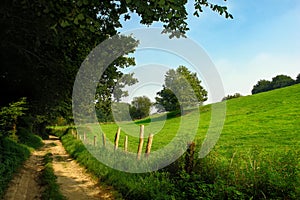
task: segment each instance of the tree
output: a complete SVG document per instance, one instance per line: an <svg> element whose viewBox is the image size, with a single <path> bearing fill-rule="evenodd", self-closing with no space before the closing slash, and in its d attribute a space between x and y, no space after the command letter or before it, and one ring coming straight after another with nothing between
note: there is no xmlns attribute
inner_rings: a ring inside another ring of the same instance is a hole
<svg viewBox="0 0 300 200"><path fill-rule="evenodd" d="M23 116L24 115L26 110L27 110L26 105L26 98L21 98L19 101L11 103L6 107L2 107L0 110L0 140L2 136L5 136L12 135L13 138L16 137L17 124L19 117Z"/></svg>
<svg viewBox="0 0 300 200"><path fill-rule="evenodd" d="M300 72L296 78L296 84L300 83Z"/></svg>
<svg viewBox="0 0 300 200"><path fill-rule="evenodd" d="M133 101L131 103L130 110L130 114L133 119L141 119L146 117L149 116L150 112L150 109L152 105L151 101L148 97L144 96L140 96L142 97L134 97Z"/></svg>
<svg viewBox="0 0 300 200"><path fill-rule="evenodd" d="M160 97L156 97L155 99L156 101L155 105L157 109L158 112L169 111L178 110L180 109L180 105L178 100L176 96L172 91L171 89L167 88L165 87L167 86L163 86L163 89L156 94Z"/></svg>
<svg viewBox="0 0 300 200"><path fill-rule="evenodd" d="M128 103L122 102L113 102L112 105L113 120L116 122L123 121L131 121L132 119L130 112L130 106L132 106Z"/></svg>
<svg viewBox="0 0 300 200"><path fill-rule="evenodd" d="M279 75L277 76L272 78L272 85L273 89L281 88L284 87L292 85L295 83L295 79L294 81L290 76L284 75Z"/></svg>
<svg viewBox="0 0 300 200"><path fill-rule="evenodd" d="M156 103L158 111L162 111L163 109L167 111L179 110L182 106L187 107L195 106L201 104L207 100L207 92L201 85L201 81L198 79L197 74L190 71L184 66L179 66L176 70L172 69L166 72L165 79L165 83L162 90L157 93L158 97L156 97Z"/></svg>
<svg viewBox="0 0 300 200"><path fill-rule="evenodd" d="M115 101L119 103L122 97L127 97L128 95L128 91L124 91L123 88L126 86L131 86L138 82L138 79L134 78L134 73L130 73L128 74L124 74L117 82L114 88L113 94L114 100Z"/></svg>
<svg viewBox="0 0 300 200"><path fill-rule="evenodd" d="M271 90L273 87L271 82L267 80L259 80L257 84L253 86L252 93L253 94L255 94Z"/></svg>
<svg viewBox="0 0 300 200"><path fill-rule="evenodd" d="M73 85L77 72L81 64L90 51L98 44L117 33L117 28L121 27L120 19L123 15L126 20L130 20L131 13L137 13L141 18L140 24L150 25L154 22L162 22L166 32L170 33L170 36L180 36L188 30L187 22L186 1L163 0L159 1L148 0L142 1L123 0L115 1L91 1L83 0L71 1L59 0L37 1L26 0L20 1L2 0L0 4L0 23L1 29L0 62L0 83L2 87L0 105L4 106L24 96L27 98L31 112L34 116L42 115L46 121L54 119L59 115L66 116L71 115L71 97ZM211 3L206 0L195 0L195 16L198 16L204 7L208 7L226 18L232 18L225 7ZM120 62L120 65L110 65L111 69L103 79L113 79L116 67L127 67ZM103 88L107 90L105 94L110 93L111 83L104 83Z"/></svg>

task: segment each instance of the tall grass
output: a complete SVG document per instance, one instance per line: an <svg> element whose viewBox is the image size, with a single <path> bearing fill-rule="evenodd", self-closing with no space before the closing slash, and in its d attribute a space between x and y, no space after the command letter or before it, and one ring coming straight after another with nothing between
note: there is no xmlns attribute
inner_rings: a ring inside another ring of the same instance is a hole
<svg viewBox="0 0 300 200"><path fill-rule="evenodd" d="M20 128L17 133L18 137L18 141L15 140L9 137L0 137L0 198L3 196L10 180L12 179L14 174L22 165L25 160L29 158L31 151L42 146L42 142L41 138L33 134L26 129Z"/></svg>
<svg viewBox="0 0 300 200"><path fill-rule="evenodd" d="M9 138L3 138L1 139L0 140L0 198L3 196L9 182L12 178L14 174L19 168L25 160L29 157L30 153L30 151L28 147L22 144L20 144L16 142Z"/></svg>

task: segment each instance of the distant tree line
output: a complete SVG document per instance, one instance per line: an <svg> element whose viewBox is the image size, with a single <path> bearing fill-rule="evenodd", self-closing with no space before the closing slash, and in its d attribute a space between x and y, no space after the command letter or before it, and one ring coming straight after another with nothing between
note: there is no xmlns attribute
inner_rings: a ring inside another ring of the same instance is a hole
<svg viewBox="0 0 300 200"><path fill-rule="evenodd" d="M224 97L223 97L222 101L229 100L230 99L237 98L243 96L239 93L236 93L232 95L228 95Z"/></svg>
<svg viewBox="0 0 300 200"><path fill-rule="evenodd" d="M291 76L283 75L277 75L277 76L272 78L272 81L265 80L265 79L258 81L256 85L254 85L252 90L252 94L255 94L272 90L284 87L290 86L295 84L300 83L300 75L299 73L295 80L290 77Z"/></svg>

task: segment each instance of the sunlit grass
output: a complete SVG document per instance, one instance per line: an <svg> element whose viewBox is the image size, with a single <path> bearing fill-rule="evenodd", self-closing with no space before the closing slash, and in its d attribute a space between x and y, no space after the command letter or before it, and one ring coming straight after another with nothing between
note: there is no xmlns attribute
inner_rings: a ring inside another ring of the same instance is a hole
<svg viewBox="0 0 300 200"><path fill-rule="evenodd" d="M233 99L226 102L226 120L218 142L215 147L221 154L225 155L229 152L236 151L247 151L252 148L259 147L267 151L285 151L299 148L300 142L300 84L286 88L280 89L265 93ZM129 139L129 151L136 152L139 140L139 129L141 124L145 124L145 141L150 133L154 134L153 151L162 148L166 145L175 137L179 130L183 132L188 135L195 131L193 128L197 128L197 134L195 140L199 149L210 125L211 115L211 105L207 105L200 107L200 114L198 109L188 112L181 117L177 117L180 113L172 113L167 116L165 120L162 114L138 121L133 122L100 124L102 130L106 135L108 140L113 141L118 127L121 127L121 131L119 147L123 148L125 134ZM184 127L180 130L182 121L191 124Z"/></svg>

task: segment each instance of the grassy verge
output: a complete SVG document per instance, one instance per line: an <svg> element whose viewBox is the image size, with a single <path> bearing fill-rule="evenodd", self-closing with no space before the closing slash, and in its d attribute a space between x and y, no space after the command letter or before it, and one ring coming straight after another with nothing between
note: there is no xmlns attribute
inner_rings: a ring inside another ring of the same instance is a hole
<svg viewBox="0 0 300 200"><path fill-rule="evenodd" d="M203 159L199 159L195 158L192 167L191 173L187 173L185 170L186 163L185 158L186 154L172 164L165 168L156 172L137 174L131 174L115 170L104 165L92 156L86 149L80 140L76 140L71 134L65 134L61 138L66 149L79 163L83 165L102 182L112 186L121 193L124 199L298 199L300 195L299 187L300 183L299 176L299 151L288 151L284 153L267 154L259 149L253 149L246 154L239 152L235 152L230 159L219 155L217 150L213 151L209 156Z"/></svg>
<svg viewBox="0 0 300 200"><path fill-rule="evenodd" d="M43 184L44 190L42 194L42 199L45 200L53 199L58 200L64 200L66 199L61 193L59 189L59 187L56 181L57 179L57 178L54 173L52 165L52 159L53 161L52 155L51 153L47 153L44 157L44 163L45 167L42 172L40 179L42 186Z"/></svg>
<svg viewBox="0 0 300 200"><path fill-rule="evenodd" d="M132 174L119 171L113 169L106 166L101 163L89 153L81 142L82 141L77 140L70 134L64 134L61 138L63 144L68 153L80 163L81 165L85 166L87 170L99 179L99 181L106 184L114 187L123 197L118 196L115 198L130 199L171 199L174 189L168 178L166 173L159 173L157 172L141 174Z"/></svg>
<svg viewBox="0 0 300 200"><path fill-rule="evenodd" d="M0 198L3 196L9 182L12 179L13 175L19 168L25 160L29 157L30 153L30 151L28 147L24 145L17 143L9 138L3 138L5 139L0 139L0 153L1 151L0 158Z"/></svg>
<svg viewBox="0 0 300 200"><path fill-rule="evenodd" d="M0 198L3 196L10 180L12 179L15 172L21 167L23 163L30 155L31 151L42 146L42 139L37 136L29 132L25 130L20 130L18 137L19 137L19 141L17 142L11 138L7 137L0 138Z"/></svg>

